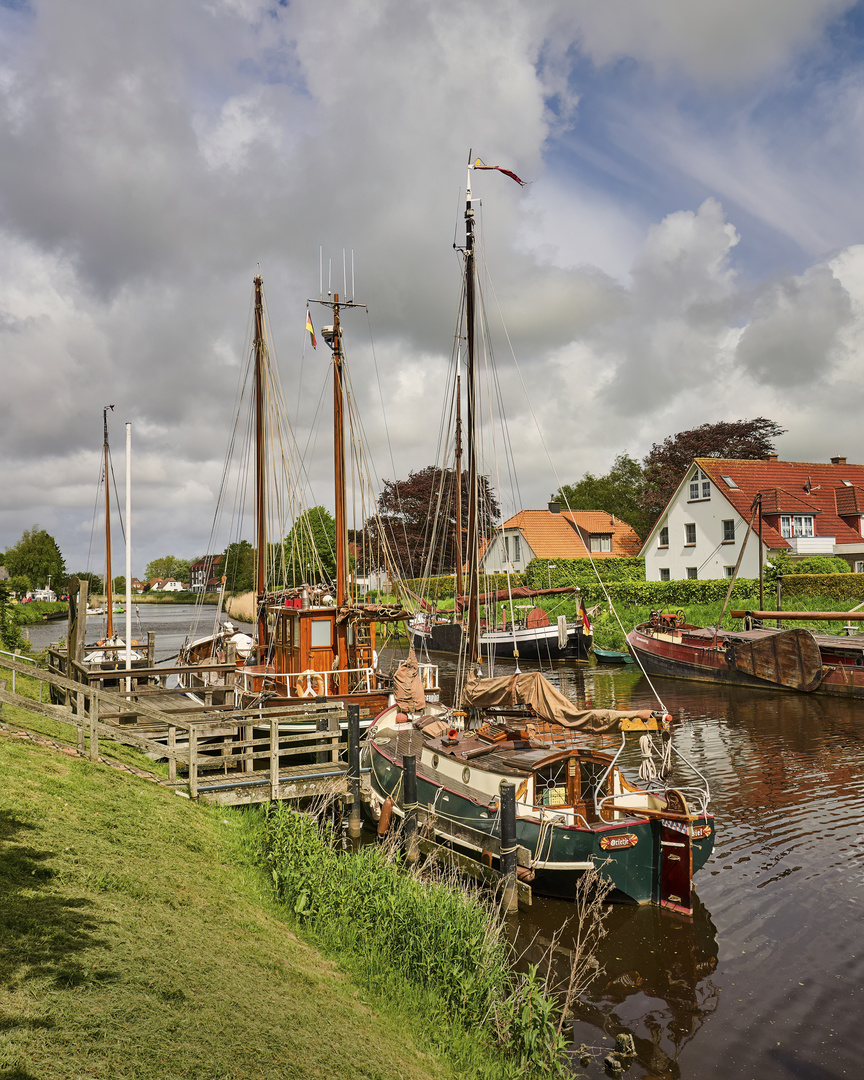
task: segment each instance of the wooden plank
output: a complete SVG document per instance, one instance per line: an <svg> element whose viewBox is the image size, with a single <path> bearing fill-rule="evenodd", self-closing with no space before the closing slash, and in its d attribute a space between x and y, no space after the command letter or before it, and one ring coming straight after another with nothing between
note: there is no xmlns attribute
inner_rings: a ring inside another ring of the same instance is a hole
<svg viewBox="0 0 864 1080"><path fill-rule="evenodd" d="M503 888L503 876L495 869L464 855L454 851L450 848L436 843L425 837L420 837L418 842L421 852L432 856L444 864L452 864L461 872L496 890ZM531 886L517 878L516 885L519 907L525 909L531 907L533 896Z"/></svg>
<svg viewBox="0 0 864 1080"><path fill-rule="evenodd" d="M449 841L458 842L481 851L485 850L496 856L500 856L500 838L457 822L451 821L421 808L418 812L418 825ZM517 846L517 865L527 868L531 866L531 852L523 846Z"/></svg>

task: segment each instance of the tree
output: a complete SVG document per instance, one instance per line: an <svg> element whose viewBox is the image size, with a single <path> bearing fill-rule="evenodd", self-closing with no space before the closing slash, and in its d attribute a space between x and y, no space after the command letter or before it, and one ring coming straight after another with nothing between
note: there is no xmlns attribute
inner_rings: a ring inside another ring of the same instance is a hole
<svg viewBox="0 0 864 1080"><path fill-rule="evenodd" d="M5 566L11 577L27 577L30 589L47 588L49 581L56 588L60 588L65 584L67 576L63 558L55 540L44 530L35 525L29 530L25 530L20 541L5 553Z"/></svg>
<svg viewBox="0 0 864 1080"><path fill-rule="evenodd" d="M389 549L398 564L393 569L407 577L420 577L424 572L449 573L455 569L458 556L456 528L456 470L443 470L435 466L429 466L418 472L410 472L407 481L386 481L378 500L378 514L366 523L368 551L363 561L380 566L383 561L383 552ZM495 522L500 518L500 507L486 476L479 477L480 539L490 536ZM462 520L462 559L465 555L464 546L468 520L468 476L463 472L461 488Z"/></svg>
<svg viewBox="0 0 864 1080"><path fill-rule="evenodd" d="M589 472L573 485L562 485L556 497L563 509L576 510L601 510L614 515L631 526L641 538L645 536L651 524L641 506L642 490L644 481L642 466L625 452L617 456L609 473L598 477Z"/></svg>
<svg viewBox="0 0 864 1080"><path fill-rule="evenodd" d="M165 579L171 577L188 584L191 571L191 564L189 560L185 560L172 556L166 556L150 561L145 569L145 580L150 581L155 578Z"/></svg>
<svg viewBox="0 0 864 1080"><path fill-rule="evenodd" d="M78 572L72 575L78 578L80 582L87 582L88 586L88 596L102 595L104 583L104 576L88 571L83 572Z"/></svg>
<svg viewBox="0 0 864 1080"><path fill-rule="evenodd" d="M223 553L222 570L226 580L226 589L232 592L240 593L252 591L255 586L255 549L246 539L230 544Z"/></svg>
<svg viewBox="0 0 864 1080"><path fill-rule="evenodd" d="M774 440L786 431L778 424L763 417L753 419L707 424L669 436L661 443L655 443L643 460L644 480L640 504L648 520L653 523L674 493L689 465L696 457L709 457L752 460L765 458L774 452Z"/></svg>
<svg viewBox="0 0 864 1080"><path fill-rule="evenodd" d="M300 515L283 543L286 569L286 585L329 583L336 578L336 535L335 520L324 507L316 506Z"/></svg>
<svg viewBox="0 0 864 1080"><path fill-rule="evenodd" d="M118 576L113 578L112 587L114 594L117 595L125 593L126 581L125 576Z"/></svg>

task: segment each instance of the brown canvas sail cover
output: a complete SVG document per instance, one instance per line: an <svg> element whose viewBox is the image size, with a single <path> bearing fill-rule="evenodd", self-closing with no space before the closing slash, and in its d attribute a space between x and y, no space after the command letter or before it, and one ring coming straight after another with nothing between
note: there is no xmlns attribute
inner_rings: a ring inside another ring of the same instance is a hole
<svg viewBox="0 0 864 1080"><path fill-rule="evenodd" d="M639 717L645 719L651 715L650 710L626 711L599 709L580 710L538 672L529 672L506 677L468 680L463 693L463 704L469 707L480 708L498 706L530 705L538 716L548 721L569 729L581 729L595 734L618 730L621 719Z"/></svg>
<svg viewBox="0 0 864 1080"><path fill-rule="evenodd" d="M422 681L419 674L417 658L413 646L409 652L408 656L398 667L393 675L395 704L400 712L419 712L424 709L426 702Z"/></svg>

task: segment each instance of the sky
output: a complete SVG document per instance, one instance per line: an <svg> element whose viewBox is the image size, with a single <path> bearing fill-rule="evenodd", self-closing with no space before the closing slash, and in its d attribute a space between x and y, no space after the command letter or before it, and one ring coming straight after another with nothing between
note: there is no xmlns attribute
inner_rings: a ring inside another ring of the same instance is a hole
<svg viewBox="0 0 864 1080"><path fill-rule="evenodd" d="M608 470L619 452L641 459L656 440L703 423L765 416L787 428L776 449L788 461L862 460L864 309L864 9L844 0L438 0L347 0L335 6L309 0L147 0L0 0L0 551L36 524L56 538L70 571L100 568L93 513L100 474L103 405L112 404L111 444L122 495L124 423L132 423L133 575L159 555L195 558L208 548L248 332L252 278L262 273L275 351L312 489L307 501L332 507L328 435L311 435L326 374L326 350L310 351L304 335L306 300L319 294L319 258L341 292L343 251L354 260L354 293L369 309L348 313L344 323L353 381L377 479L402 477L435 461L440 405L459 296L458 240L469 151L530 181L524 189L495 172L473 173L491 307L504 318L495 351L518 475L518 495L502 495L505 512L541 507L558 485Z"/></svg>

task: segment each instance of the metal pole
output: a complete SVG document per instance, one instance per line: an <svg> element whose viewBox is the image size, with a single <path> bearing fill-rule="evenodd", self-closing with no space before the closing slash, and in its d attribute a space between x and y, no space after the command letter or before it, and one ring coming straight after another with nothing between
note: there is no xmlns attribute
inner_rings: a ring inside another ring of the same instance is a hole
<svg viewBox="0 0 864 1080"><path fill-rule="evenodd" d="M352 800L349 822L349 836L353 839L359 839L362 831L362 819L360 795L360 711L359 704L354 703L347 706L348 719L348 787Z"/></svg>
<svg viewBox="0 0 864 1080"><path fill-rule="evenodd" d="M126 667L128 672L132 666L131 641L132 615L131 610L131 423L127 422L126 427L126 534L125 561L126 583L125 591L126 613L125 625L126 647ZM126 683L127 692L131 691L131 676L127 676Z"/></svg>
<svg viewBox="0 0 864 1080"><path fill-rule="evenodd" d="M418 849L416 832L417 826L417 788L416 755L403 755L403 807L404 817L403 821L404 849L407 863L416 863L418 856Z"/></svg>
<svg viewBox="0 0 864 1080"><path fill-rule="evenodd" d="M508 913L518 910L518 895L516 879L517 851L515 786L509 783L502 783L500 790L501 794L500 809L501 818L500 833L500 867L503 878L502 907Z"/></svg>

